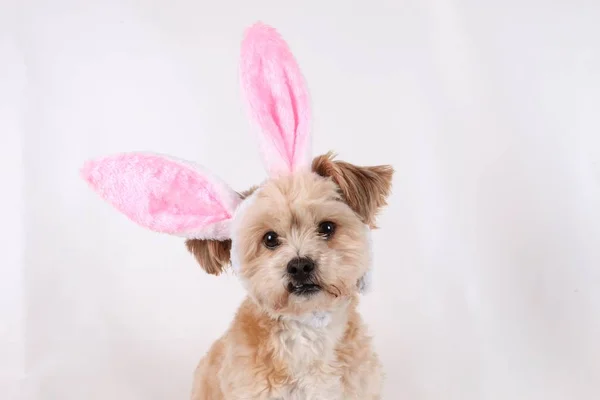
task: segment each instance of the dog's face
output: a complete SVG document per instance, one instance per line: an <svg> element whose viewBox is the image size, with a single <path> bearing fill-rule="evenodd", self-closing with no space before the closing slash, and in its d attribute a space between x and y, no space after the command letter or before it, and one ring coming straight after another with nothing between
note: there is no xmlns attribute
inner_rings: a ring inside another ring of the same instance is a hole
<svg viewBox="0 0 600 400"><path fill-rule="evenodd" d="M384 205L391 185L392 169L388 167L359 167L346 163L332 160L330 155L315 158L312 170L270 180L247 196L236 213L233 226L232 241L213 241L191 240L186 244L206 271L218 275L231 260L235 269L252 297L262 307L277 315L299 315L315 311L326 311L358 292L358 283L370 267L370 233L378 209Z"/></svg>
<svg viewBox="0 0 600 400"><path fill-rule="evenodd" d="M332 180L310 172L268 181L248 198L242 206L234 224L232 257L238 273L251 295L261 306L278 315L299 315L311 311L330 309L336 302L358 291L357 281L366 273L370 263L369 229L355 212L344 202L337 186Z"/></svg>

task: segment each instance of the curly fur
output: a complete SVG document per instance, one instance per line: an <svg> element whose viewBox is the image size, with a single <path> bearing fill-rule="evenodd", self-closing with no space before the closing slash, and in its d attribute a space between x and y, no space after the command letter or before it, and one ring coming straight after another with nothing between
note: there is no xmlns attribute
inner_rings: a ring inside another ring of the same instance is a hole
<svg viewBox="0 0 600 400"><path fill-rule="evenodd" d="M348 204L343 190L333 177L308 172L271 180L262 185L242 213L236 216L238 228L232 232L236 248L232 250L225 243L221 250L236 251L235 257L241 263L238 272L248 292L248 296L238 311L230 328L211 348L196 370L192 400L249 399L379 399L383 378L381 366L371 344L370 338L357 310L359 287L358 283L370 267L368 231L361 216ZM308 298L295 295L286 290L285 264L296 255L312 257L319 264L315 280L323 288L322 292ZM374 188L389 190L391 176L385 168L361 173L361 167L351 166L352 171L362 178L386 181L385 186L365 182L346 187L350 190L369 190L369 195L386 196ZM316 225L323 220L334 220L337 226L336 234L326 241L316 233ZM282 238L282 245L275 251L265 248L261 242L264 233L270 230L278 232ZM385 171L383 177L376 171ZM352 199L361 195L352 193ZM206 242L207 249L213 242Z"/></svg>

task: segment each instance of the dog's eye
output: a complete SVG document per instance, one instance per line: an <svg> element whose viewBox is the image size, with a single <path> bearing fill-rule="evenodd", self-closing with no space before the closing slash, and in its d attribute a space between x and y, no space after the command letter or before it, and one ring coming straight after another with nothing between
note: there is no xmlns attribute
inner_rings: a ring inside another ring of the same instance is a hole
<svg viewBox="0 0 600 400"><path fill-rule="evenodd" d="M319 234L326 238L330 238L334 233L336 229L336 224L330 221L324 221L319 224L318 231Z"/></svg>
<svg viewBox="0 0 600 400"><path fill-rule="evenodd" d="M268 231L263 237L263 242L266 247L270 249L273 249L280 245L278 234L272 231Z"/></svg>

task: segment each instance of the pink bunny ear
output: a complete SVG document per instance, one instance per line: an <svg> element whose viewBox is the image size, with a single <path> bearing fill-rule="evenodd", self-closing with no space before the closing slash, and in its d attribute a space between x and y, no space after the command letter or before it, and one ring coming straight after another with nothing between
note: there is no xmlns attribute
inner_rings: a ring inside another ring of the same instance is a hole
<svg viewBox="0 0 600 400"><path fill-rule="evenodd" d="M310 164L310 113L308 92L300 70L286 43L274 29L261 23L258 23L248 29L242 43L240 72L242 88L246 98L251 117L263 131L259 137L262 156L270 176L293 172L301 168L307 168Z"/></svg>
<svg viewBox="0 0 600 400"><path fill-rule="evenodd" d="M230 222L234 212L241 200L238 194L217 178L197 166L158 155L138 153L129 153L87 162L81 171L84 178L94 190L121 212L140 225L155 231L193 238L222 240L230 237Z"/></svg>

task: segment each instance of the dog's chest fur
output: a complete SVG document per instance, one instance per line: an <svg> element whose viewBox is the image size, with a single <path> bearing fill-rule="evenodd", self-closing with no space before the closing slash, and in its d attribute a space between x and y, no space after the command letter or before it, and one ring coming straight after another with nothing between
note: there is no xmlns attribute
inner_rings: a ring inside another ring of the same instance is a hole
<svg viewBox="0 0 600 400"><path fill-rule="evenodd" d="M290 382L282 386L273 399L297 400L306 399L341 399L343 391L335 346L344 333L347 320L345 314L317 313L299 319L282 322L283 329L275 334L279 342L279 350L282 361L287 364L290 376Z"/></svg>
<svg viewBox="0 0 600 400"><path fill-rule="evenodd" d="M216 342L197 368L192 400L322 400L379 399L382 380L381 367L371 345L371 341L353 304L330 313L316 313L300 318L273 319L258 311L249 300L241 308L232 326L226 335Z"/></svg>

